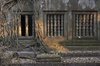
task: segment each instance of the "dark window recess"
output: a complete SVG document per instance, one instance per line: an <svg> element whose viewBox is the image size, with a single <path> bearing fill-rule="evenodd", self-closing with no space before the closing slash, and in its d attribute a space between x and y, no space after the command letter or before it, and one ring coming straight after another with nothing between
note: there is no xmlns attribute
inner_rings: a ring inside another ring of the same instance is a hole
<svg viewBox="0 0 100 66"><path fill-rule="evenodd" d="M21 35L24 36L26 35L26 26L25 19L25 15L21 15Z"/></svg>
<svg viewBox="0 0 100 66"><path fill-rule="evenodd" d="M63 36L64 34L64 14L47 14L46 17L46 31L47 31L46 35L49 36Z"/></svg>
<svg viewBox="0 0 100 66"><path fill-rule="evenodd" d="M29 36L32 36L32 15L28 15L28 32Z"/></svg>
<svg viewBox="0 0 100 66"><path fill-rule="evenodd" d="M94 37L96 34L96 21L97 17L96 19L96 13L92 12L81 12L83 13L79 12L74 14L75 22L75 28L74 26L75 32L75 36L79 38L84 37Z"/></svg>

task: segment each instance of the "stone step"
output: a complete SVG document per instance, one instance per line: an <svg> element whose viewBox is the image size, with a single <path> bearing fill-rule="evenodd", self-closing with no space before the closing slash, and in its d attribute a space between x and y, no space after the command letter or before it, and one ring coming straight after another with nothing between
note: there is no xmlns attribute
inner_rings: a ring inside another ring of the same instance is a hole
<svg viewBox="0 0 100 66"><path fill-rule="evenodd" d="M32 37L18 37L18 43L21 44L33 44L37 41ZM16 39L15 41L17 41Z"/></svg>
<svg viewBox="0 0 100 66"><path fill-rule="evenodd" d="M100 57L64 57L63 59L62 57L62 62L69 63L100 63ZM80 66L82 66L81 64ZM88 66L87 64L86 66ZM91 66L93 66L92 64Z"/></svg>
<svg viewBox="0 0 100 66"><path fill-rule="evenodd" d="M100 46L100 43L84 43L86 42L82 43L84 42L77 43L73 42L74 43L65 43L62 45L71 46Z"/></svg>
<svg viewBox="0 0 100 66"><path fill-rule="evenodd" d="M26 36L28 37L18 37L19 40L34 40L36 38L34 37L30 37Z"/></svg>
<svg viewBox="0 0 100 66"><path fill-rule="evenodd" d="M28 46L29 45L33 45L37 43L35 40L18 40L18 44L20 45L24 45ZM16 41L17 43L17 40Z"/></svg>
<svg viewBox="0 0 100 66"><path fill-rule="evenodd" d="M71 42L75 43L73 42L80 43L100 43L100 41L98 40L74 40Z"/></svg>
<svg viewBox="0 0 100 66"><path fill-rule="evenodd" d="M19 47L18 51L21 51L25 49L26 50L32 50L30 49L26 49L29 48L34 47L37 42L34 40L18 40L18 49ZM17 43L17 40L16 41Z"/></svg>
<svg viewBox="0 0 100 66"><path fill-rule="evenodd" d="M83 51L77 50L75 51L69 51L66 53L58 53L63 57L100 57L100 50L96 51L92 50L94 51Z"/></svg>
<svg viewBox="0 0 100 66"><path fill-rule="evenodd" d="M37 47L37 51L44 52L48 52L49 51L47 47L44 45L46 44L44 44L40 41L35 40L37 39L31 40L27 39L29 40L26 39L22 40L24 39L19 39L21 40L18 40L19 47L23 49L20 49L22 50L26 49L24 50L31 50L26 48Z"/></svg>
<svg viewBox="0 0 100 66"><path fill-rule="evenodd" d="M56 54L52 54L40 53L27 51L19 51L15 52L12 53L14 53L13 56L16 57L22 58L25 59L35 59L36 62L61 62L61 58L60 55Z"/></svg>
<svg viewBox="0 0 100 66"><path fill-rule="evenodd" d="M61 58L60 55L56 54L39 54L38 56L37 54L36 61L39 62L61 62Z"/></svg>
<svg viewBox="0 0 100 66"><path fill-rule="evenodd" d="M32 59L36 57L36 53L31 51L17 51L19 52L15 52L14 55L16 57L23 58L27 58Z"/></svg>
<svg viewBox="0 0 100 66"><path fill-rule="evenodd" d="M65 46L66 49L67 47L67 49L72 51L75 50L100 50L100 46Z"/></svg>
<svg viewBox="0 0 100 66"><path fill-rule="evenodd" d="M70 46L100 46L100 41L98 40L72 40L74 41L70 41L66 42L66 41L62 43L63 45Z"/></svg>
<svg viewBox="0 0 100 66"><path fill-rule="evenodd" d="M40 62L36 63L26 63L22 64L24 63L16 64L10 64L7 66L100 66L100 63L93 63L95 62L91 63L72 63L68 62L70 63L60 62Z"/></svg>

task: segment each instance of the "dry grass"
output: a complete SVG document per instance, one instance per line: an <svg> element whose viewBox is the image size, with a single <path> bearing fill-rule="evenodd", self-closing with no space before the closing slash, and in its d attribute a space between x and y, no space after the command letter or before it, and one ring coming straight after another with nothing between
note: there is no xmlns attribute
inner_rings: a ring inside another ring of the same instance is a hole
<svg viewBox="0 0 100 66"><path fill-rule="evenodd" d="M69 50L63 46L64 45L59 44L59 42L61 39L60 40L56 39L58 40L54 39L45 39L45 41L48 46L49 47L53 49L55 51L59 53L59 52L64 53L65 53Z"/></svg>

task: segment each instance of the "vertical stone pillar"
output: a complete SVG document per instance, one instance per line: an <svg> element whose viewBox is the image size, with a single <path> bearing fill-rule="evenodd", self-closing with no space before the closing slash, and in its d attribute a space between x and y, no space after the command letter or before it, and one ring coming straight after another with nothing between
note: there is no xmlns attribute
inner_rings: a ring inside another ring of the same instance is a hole
<svg viewBox="0 0 100 66"><path fill-rule="evenodd" d="M18 23L18 30L17 33L18 31L18 36L21 36L22 32L21 31L21 16L20 14L20 19Z"/></svg>
<svg viewBox="0 0 100 66"><path fill-rule="evenodd" d="M25 16L26 20L25 19L26 27L26 36L30 35L28 33L28 15Z"/></svg>

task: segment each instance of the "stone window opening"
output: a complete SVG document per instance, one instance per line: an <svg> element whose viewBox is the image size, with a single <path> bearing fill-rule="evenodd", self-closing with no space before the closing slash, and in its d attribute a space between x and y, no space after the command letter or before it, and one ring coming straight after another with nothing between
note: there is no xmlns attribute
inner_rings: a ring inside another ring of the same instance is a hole
<svg viewBox="0 0 100 66"><path fill-rule="evenodd" d="M51 37L64 36L64 14L56 13L57 14L53 13L49 13L51 14L46 14L46 36Z"/></svg>
<svg viewBox="0 0 100 66"><path fill-rule="evenodd" d="M32 21L33 23L32 16L33 15L21 15L21 36L32 36L32 27L33 29L32 24L33 24Z"/></svg>
<svg viewBox="0 0 100 66"><path fill-rule="evenodd" d="M74 18L73 16L74 20L74 27L75 35L74 33L75 37L80 38L87 38L91 37L92 38L96 36L97 30L96 32L97 28L96 30L97 26L96 22L97 20L97 14L96 13L98 12L94 12L90 11L91 12L85 11L78 11L80 12L75 12L73 13L74 15L73 14Z"/></svg>

